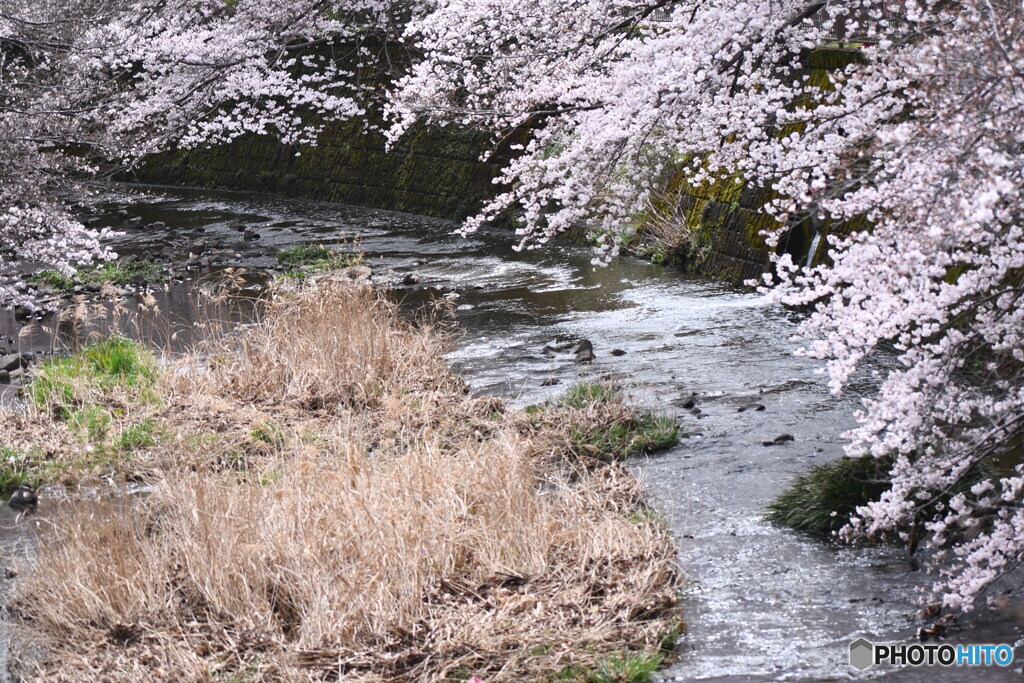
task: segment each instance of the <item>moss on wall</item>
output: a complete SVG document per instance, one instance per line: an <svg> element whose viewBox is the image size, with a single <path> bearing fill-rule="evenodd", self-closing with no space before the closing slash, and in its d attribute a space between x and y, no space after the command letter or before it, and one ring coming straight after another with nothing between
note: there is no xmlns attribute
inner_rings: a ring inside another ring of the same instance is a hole
<svg viewBox="0 0 1024 683"><path fill-rule="evenodd" d="M299 151L269 136L247 135L228 145L190 150L176 150L153 157L134 176L145 182L271 192L459 219L471 214L496 191L493 181L508 158L509 144L524 141L525 135L513 136L486 162L480 161L481 153L494 147L488 133L451 126L442 128L414 127L387 154L380 115L369 108L368 117L327 123L315 147L304 147ZM405 46L394 43L371 43L368 38L358 45L338 44L315 48L355 72L361 86L370 92L387 88L395 72L400 73L410 57ZM357 64L355 54L359 49L377 55L376 63Z"/></svg>
<svg viewBox="0 0 1024 683"><path fill-rule="evenodd" d="M668 220L676 225L678 232L676 241L662 229L653 239L661 243L651 246L652 231L641 223L637 249L638 253L657 253L659 259L689 270L739 284L751 279L758 279L769 268L772 253L790 253L797 263L804 263L808 258L815 234L844 233L857 226L822 224L806 221L791 228L774 249L767 245L762 231L778 227L774 219L761 211L762 207L775 196L771 190L737 182L735 177L726 177L694 187L686 183L681 172L668 175L663 194L673 198L675 205ZM804 68L800 75L807 75L811 83L820 87L830 87L829 73L861 60L859 51L839 49L816 49L803 54ZM827 241L820 238L811 259L815 263L821 262L827 255ZM788 134L793 129L783 129L778 134Z"/></svg>
<svg viewBox="0 0 1024 683"><path fill-rule="evenodd" d="M362 120L328 123L316 147L302 149L297 157L295 150L269 137L246 136L230 144L219 147L174 151L154 158L136 174L147 182L272 192L452 218L466 217L494 192L493 181L500 170L503 157L483 163L479 159L481 152L490 148L490 140L482 133L451 128L431 129L421 126L410 131L391 153L386 153L382 134L365 131Z"/></svg>

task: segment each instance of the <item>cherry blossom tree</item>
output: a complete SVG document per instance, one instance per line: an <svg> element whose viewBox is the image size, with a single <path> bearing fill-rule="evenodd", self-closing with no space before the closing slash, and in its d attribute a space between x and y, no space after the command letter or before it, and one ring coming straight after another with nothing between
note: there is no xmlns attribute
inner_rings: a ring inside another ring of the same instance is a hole
<svg viewBox="0 0 1024 683"><path fill-rule="evenodd" d="M70 275L76 265L112 256L103 245L103 233L84 227L69 204L89 199L89 181L117 166L132 166L146 155L174 144L182 146L227 142L245 133L276 135L287 144L310 145L325 122L362 113L364 87L352 69L400 25L405 3L384 0L339 1L307 0L0 0L0 152L5 160L0 185L0 300L27 303L27 297L16 289L19 271L32 264L44 264Z"/></svg>
<svg viewBox="0 0 1024 683"><path fill-rule="evenodd" d="M423 58L400 84L389 107L395 138L417 119L487 126L499 134L528 125L535 134L499 180L508 188L465 224L467 231L505 211L517 216L522 247L535 247L572 226L589 225L601 260L614 256L668 173L681 170L692 184L723 178L767 191L764 211L778 219L770 243L809 215L835 226L826 263L807 269L780 255L764 285L777 300L811 309L800 329L804 354L825 360L831 387L838 394L874 354L895 352L897 367L880 377L881 388L858 415L859 425L849 435L848 455L893 458L892 487L882 498L860 509L840 536L849 541L898 536L914 547L924 535L942 569L934 589L947 608L970 609L989 586L1024 558L1024 471L1019 455L1024 423L1024 362L1022 197L1024 157L1024 9L1017 0L935 0L820 2L797 0L440 0L410 23L405 36L422 50ZM812 83L805 66L808 50L837 43L858 51L854 63L833 73L829 83ZM986 462L995 473L949 499L976 478Z"/></svg>

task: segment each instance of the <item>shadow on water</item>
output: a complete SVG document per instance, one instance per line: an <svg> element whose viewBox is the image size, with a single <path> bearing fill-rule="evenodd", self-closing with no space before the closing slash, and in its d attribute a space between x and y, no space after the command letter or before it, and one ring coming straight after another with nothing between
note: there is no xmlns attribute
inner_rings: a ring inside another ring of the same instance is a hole
<svg viewBox="0 0 1024 683"><path fill-rule="evenodd" d="M682 680L818 680L850 678L853 671L846 662L848 643L861 634L877 642L907 640L917 630L915 592L930 581L895 550L839 547L766 524L761 517L766 505L799 472L842 455L841 433L853 424L852 413L873 386L869 373L841 398L831 396L812 362L794 356L791 339L798 317L753 294L628 258L595 270L587 248L561 243L539 251L512 252L513 236L500 230L484 231L467 240L454 236L451 222L363 208L258 195L151 188L131 210L145 224L162 221L167 229L131 227L114 247L125 254L181 249L184 240L232 238L241 219L259 233L259 244L282 248L299 243L358 239L378 282L398 282L406 272L420 275L418 285L393 288L393 295L411 307L452 293L463 332L449 358L477 393L499 394L520 405L552 399L574 381L604 379L620 382L640 405L678 418L691 436L669 453L631 463L656 498L680 543L680 562L693 580L685 601L688 630L678 662L664 675ZM1011 592L1005 610L979 609L952 638L952 642L1016 642L1022 637L1020 596ZM162 328L182 330L202 316L188 281L159 292ZM572 341L582 337L593 340L598 359L590 366L575 365L569 353L548 357L540 351L550 341ZM33 333L18 338L19 324L0 312L0 334L11 335L25 351L45 350L54 342L45 319ZM897 680L963 681L963 671L922 668L872 673ZM274 259L254 252L237 260L236 267L267 267ZM761 443L786 432L796 440L770 449ZM989 680L1020 676L1017 671L978 670ZM767 406L764 412L736 412L751 399ZM699 418L679 406L692 399L702 411Z"/></svg>

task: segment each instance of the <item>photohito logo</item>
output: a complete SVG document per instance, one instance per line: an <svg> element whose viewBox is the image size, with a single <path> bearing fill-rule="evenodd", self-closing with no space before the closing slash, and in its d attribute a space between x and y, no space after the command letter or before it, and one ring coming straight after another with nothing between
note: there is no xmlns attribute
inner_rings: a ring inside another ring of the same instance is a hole
<svg viewBox="0 0 1024 683"><path fill-rule="evenodd" d="M876 664L887 664L903 666L994 666L1007 667L1014 661L1014 650L1010 645L1004 644L991 645L981 644L966 645L910 643L882 644L875 644L864 638L859 638L850 643L849 657L850 665L861 672Z"/></svg>

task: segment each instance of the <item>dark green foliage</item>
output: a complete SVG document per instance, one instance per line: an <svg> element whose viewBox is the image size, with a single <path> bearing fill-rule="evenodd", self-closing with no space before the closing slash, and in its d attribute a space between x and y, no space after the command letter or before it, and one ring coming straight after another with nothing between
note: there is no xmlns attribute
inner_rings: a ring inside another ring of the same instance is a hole
<svg viewBox="0 0 1024 683"><path fill-rule="evenodd" d="M790 527L797 530L825 534L833 532L844 526L857 508L877 499L890 488L891 482L889 475L893 462L892 457L846 458L814 467L808 473L801 475L779 496L769 504L766 519L771 522ZM929 518L937 514L936 504L946 504L953 495L968 492L972 485L996 475L989 467L975 466L953 490L932 496L920 512L919 517Z"/></svg>
<svg viewBox="0 0 1024 683"><path fill-rule="evenodd" d="M827 533L837 530L846 524L856 508L878 498L890 485L888 474L891 463L890 459L869 458L845 459L834 462L816 466L807 473L799 476L782 494L770 503L766 517L769 521L803 531Z"/></svg>

